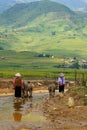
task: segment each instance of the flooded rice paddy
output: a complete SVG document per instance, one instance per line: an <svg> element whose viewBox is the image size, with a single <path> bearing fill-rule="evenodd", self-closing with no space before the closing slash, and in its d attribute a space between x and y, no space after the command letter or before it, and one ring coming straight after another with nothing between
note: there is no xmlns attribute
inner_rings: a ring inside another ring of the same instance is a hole
<svg viewBox="0 0 87 130"><path fill-rule="evenodd" d="M46 118L43 113L41 108L41 104L44 100L43 96L44 97L48 98L48 94L46 93L37 93L39 94L35 94L34 93L33 98L27 99L16 102L14 102L14 96L0 97L0 130L35 130L33 129L37 130L41 128L45 125L49 123L50 122L46 120Z"/></svg>
<svg viewBox="0 0 87 130"><path fill-rule="evenodd" d="M0 97L0 130L66 130L87 130L87 107L82 105L81 107L82 99L79 95L76 94L76 100L77 106L76 106L73 108L68 108L66 105L67 100L69 96L69 93L73 93L71 92L70 92L66 94L62 97L59 96L57 90L55 97L53 98L49 98L49 95L47 91L41 92L41 89L39 93L33 93L33 98L26 99L22 100L20 100L17 102L15 102L14 97L15 96L10 96ZM79 103L77 100L79 96Z"/></svg>

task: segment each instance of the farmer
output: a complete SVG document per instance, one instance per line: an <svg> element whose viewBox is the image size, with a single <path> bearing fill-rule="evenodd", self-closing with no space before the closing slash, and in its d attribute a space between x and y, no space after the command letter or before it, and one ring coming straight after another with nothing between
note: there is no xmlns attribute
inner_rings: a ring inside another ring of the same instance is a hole
<svg viewBox="0 0 87 130"><path fill-rule="evenodd" d="M14 81L13 79L13 84L15 91L15 95L14 93L15 98L21 98L21 92L23 88L24 90L24 83L21 77L21 74L20 73L16 73L15 76Z"/></svg>
<svg viewBox="0 0 87 130"><path fill-rule="evenodd" d="M65 78L63 73L61 73L59 74L58 83L59 89L59 93L64 93L65 83Z"/></svg>

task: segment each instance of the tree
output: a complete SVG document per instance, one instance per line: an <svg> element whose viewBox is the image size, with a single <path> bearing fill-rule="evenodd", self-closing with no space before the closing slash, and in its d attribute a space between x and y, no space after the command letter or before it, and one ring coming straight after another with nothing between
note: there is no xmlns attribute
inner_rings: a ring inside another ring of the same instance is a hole
<svg viewBox="0 0 87 130"><path fill-rule="evenodd" d="M71 68L74 68L79 69L80 66L77 60L76 62L71 65Z"/></svg>

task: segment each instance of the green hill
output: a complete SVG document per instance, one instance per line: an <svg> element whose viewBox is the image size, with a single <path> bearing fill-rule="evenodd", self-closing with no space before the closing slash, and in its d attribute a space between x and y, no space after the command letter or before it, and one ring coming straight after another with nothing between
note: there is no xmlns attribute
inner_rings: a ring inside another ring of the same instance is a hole
<svg viewBox="0 0 87 130"><path fill-rule="evenodd" d="M65 6L54 2L46 1L39 1L35 2L27 3L23 4L25 3L19 4L17 4L13 7L4 12L1 16L1 20L2 19L0 22L3 26L3 24L9 26L7 25L11 25L13 27L17 26L18 27L26 25L34 20L39 17L43 15L47 15L49 13L53 12L57 13L57 17L62 16L60 17L67 15L72 15L73 13L70 9Z"/></svg>
<svg viewBox="0 0 87 130"><path fill-rule="evenodd" d="M86 58L87 38L87 29L86 31L87 25L87 16L85 13L84 15L76 12L71 11L70 9L63 5L59 4L55 2L47 1L37 1L39 2L35 2L23 4L17 4L13 7L9 9L2 14L0 16L0 50L8 50L27 51L31 51L39 53L47 53L53 55L66 56L70 57L74 56L79 57Z"/></svg>

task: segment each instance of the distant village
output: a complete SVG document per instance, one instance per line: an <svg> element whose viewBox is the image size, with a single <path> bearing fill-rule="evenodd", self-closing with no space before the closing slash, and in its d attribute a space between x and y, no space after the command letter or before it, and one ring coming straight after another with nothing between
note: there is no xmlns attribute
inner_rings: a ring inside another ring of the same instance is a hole
<svg viewBox="0 0 87 130"><path fill-rule="evenodd" d="M77 59L76 57L70 58L65 58L65 57L61 59L61 64L59 64L55 67L62 68L72 68L83 69L87 69L87 60L83 59ZM52 58L52 59L56 57L54 55L46 54L39 54L38 57L45 57Z"/></svg>
<svg viewBox="0 0 87 130"><path fill-rule="evenodd" d="M66 59L63 61L65 62L64 65L65 68L71 68L84 69L82 68L87 69L87 61L84 59L77 60L76 58L69 58L68 60Z"/></svg>

